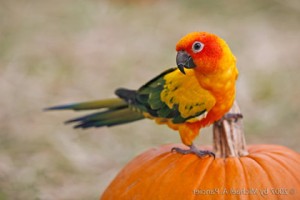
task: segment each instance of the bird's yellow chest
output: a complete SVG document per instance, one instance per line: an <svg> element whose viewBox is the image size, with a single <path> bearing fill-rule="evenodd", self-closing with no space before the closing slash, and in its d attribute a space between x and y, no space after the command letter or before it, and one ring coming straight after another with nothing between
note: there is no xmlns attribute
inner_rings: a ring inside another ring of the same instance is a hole
<svg viewBox="0 0 300 200"><path fill-rule="evenodd" d="M210 91L216 99L216 103L210 111L210 112L206 118L202 120L204 126L208 125L221 118L225 113L229 111L232 106L235 99L235 83L238 76L238 71L235 65L235 62L231 62L223 64L226 68L218 73L209 76L201 74L198 74L197 78L200 85Z"/></svg>

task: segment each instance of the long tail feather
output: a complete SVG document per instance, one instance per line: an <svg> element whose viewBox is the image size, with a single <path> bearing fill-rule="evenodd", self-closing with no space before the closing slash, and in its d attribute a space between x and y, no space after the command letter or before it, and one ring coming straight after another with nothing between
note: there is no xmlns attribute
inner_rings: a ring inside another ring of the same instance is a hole
<svg viewBox="0 0 300 200"><path fill-rule="evenodd" d="M77 118L66 121L66 123L78 123L76 124L75 124L74 128L84 128L82 129L93 127L112 126L127 123L138 120L142 119L145 117L140 113L139 113L132 111L128 108L123 108L125 109L113 110L109 110L101 112L94 113L92 114Z"/></svg>
<svg viewBox="0 0 300 200"><path fill-rule="evenodd" d="M109 99L94 101L79 103L70 104L58 106L55 106L44 109L47 110L77 110L75 111L84 110L98 109L105 108L110 108L110 109L122 107L127 107L127 103L123 100L121 99L115 98L113 99Z"/></svg>
<svg viewBox="0 0 300 200"><path fill-rule="evenodd" d="M87 115L77 118L66 121L65 123L81 122L90 121L99 121L103 120L112 119L118 117L128 117L128 114L132 114L133 112L127 108L127 109L109 110L101 112L97 112L92 114Z"/></svg>
<svg viewBox="0 0 300 200"><path fill-rule="evenodd" d="M97 112L80 117L69 120L65 122L66 124L71 123L75 123L74 128L82 128L84 129L92 127L112 126L131 122L145 118L142 113L133 111L129 107L128 103L125 98L125 100L117 98L109 99L94 101L79 103L70 104L50 107L45 109L46 111L51 110L73 110L78 111L82 110L103 109L99 112Z"/></svg>

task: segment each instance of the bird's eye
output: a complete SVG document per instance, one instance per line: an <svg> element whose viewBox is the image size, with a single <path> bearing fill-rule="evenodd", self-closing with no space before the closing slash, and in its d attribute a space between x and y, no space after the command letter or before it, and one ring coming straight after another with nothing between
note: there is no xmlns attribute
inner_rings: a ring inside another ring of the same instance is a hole
<svg viewBox="0 0 300 200"><path fill-rule="evenodd" d="M203 48L204 46L204 44L198 41L197 41L193 43L192 48L193 52L196 53L200 52Z"/></svg>

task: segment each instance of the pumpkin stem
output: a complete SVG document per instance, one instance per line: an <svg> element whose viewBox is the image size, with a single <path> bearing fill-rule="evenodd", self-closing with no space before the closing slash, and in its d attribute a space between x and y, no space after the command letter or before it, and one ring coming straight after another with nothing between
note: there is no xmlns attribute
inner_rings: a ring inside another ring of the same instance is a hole
<svg viewBox="0 0 300 200"><path fill-rule="evenodd" d="M214 151L217 157L225 158L228 157L236 157L245 156L249 154L246 148L246 143L242 123L242 115L239 106L235 101L231 109L223 118L213 124L213 131Z"/></svg>

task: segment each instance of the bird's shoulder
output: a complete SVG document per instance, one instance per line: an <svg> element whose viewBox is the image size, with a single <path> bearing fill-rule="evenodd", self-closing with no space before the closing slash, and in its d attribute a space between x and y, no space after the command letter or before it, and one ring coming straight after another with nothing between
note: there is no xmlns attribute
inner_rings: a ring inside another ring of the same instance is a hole
<svg viewBox="0 0 300 200"><path fill-rule="evenodd" d="M176 68L169 68L153 78L145 84L139 88L138 92L145 92L150 88L161 88L162 85L163 87L165 80L164 82L164 78L165 76L174 72L178 69Z"/></svg>

